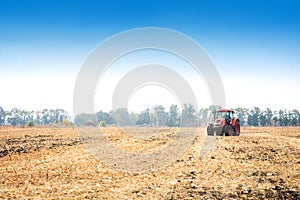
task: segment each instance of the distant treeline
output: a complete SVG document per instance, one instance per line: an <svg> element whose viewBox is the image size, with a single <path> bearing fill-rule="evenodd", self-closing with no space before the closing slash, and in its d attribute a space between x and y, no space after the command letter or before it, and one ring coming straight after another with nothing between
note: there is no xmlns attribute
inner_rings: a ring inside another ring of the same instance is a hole
<svg viewBox="0 0 300 200"><path fill-rule="evenodd" d="M74 120L72 120L69 114L62 109L44 109L41 111L26 111L15 108L10 111L5 111L0 106L0 125L25 125L30 123L39 124L70 123L67 121L71 121L77 125L100 126L112 126L116 125L121 126L166 126L170 127L185 126L205 126L213 120L213 112L221 107L211 105L207 108L201 108L198 112L192 104L185 104L181 111L177 105L171 105L167 111L161 104L150 109L148 108L139 113L128 112L127 108L120 108L114 111L107 112L101 111L94 114L87 114L83 113L76 116ZM273 111L268 108L264 110L257 107L249 108L235 108L236 114L239 119L242 126L300 126L300 114L297 109L291 110L283 110Z"/></svg>
<svg viewBox="0 0 300 200"><path fill-rule="evenodd" d="M5 111L1 106L0 109L0 125L10 125L14 126L21 125L31 125L54 124L62 123L69 124L69 114L65 111L62 109L44 109L41 111L27 111L16 108L13 108L13 109L9 111Z"/></svg>

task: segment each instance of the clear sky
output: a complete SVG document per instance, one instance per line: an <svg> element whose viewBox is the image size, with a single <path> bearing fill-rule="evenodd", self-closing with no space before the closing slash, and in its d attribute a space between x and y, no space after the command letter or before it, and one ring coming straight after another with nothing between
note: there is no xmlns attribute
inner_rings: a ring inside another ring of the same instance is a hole
<svg viewBox="0 0 300 200"><path fill-rule="evenodd" d="M92 50L100 43L109 37L120 32L130 29L144 27L161 27L173 29L189 36L194 39L206 50L218 69L225 87L227 107L249 107L253 106L289 109L300 109L300 36L300 2L288 0L230 0L226 1L206 0L186 0L178 1L174 0L154 1L139 0L129 1L117 1L111 0L99 1L53 0L49 1L31 0L24 1L10 0L0 0L0 105L6 110L16 107L28 110L33 110L45 108L63 108L72 113L73 93L76 77L82 64ZM139 110L144 106L151 106L142 97L151 92L158 94L171 102L175 101L171 94L166 91L154 87L138 91L132 98L131 110ZM203 101L201 105L210 105L206 94L202 92L197 97ZM104 102L98 109L109 110L109 102ZM97 92L96 99L100 100L106 98Z"/></svg>

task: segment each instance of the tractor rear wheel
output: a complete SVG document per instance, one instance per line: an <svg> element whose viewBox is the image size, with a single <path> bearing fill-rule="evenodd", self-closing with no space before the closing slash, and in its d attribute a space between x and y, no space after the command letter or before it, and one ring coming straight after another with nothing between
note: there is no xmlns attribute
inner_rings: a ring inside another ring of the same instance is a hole
<svg viewBox="0 0 300 200"><path fill-rule="evenodd" d="M235 136L239 136L240 134L240 125L239 121L236 121L234 129L234 134Z"/></svg>
<svg viewBox="0 0 300 200"><path fill-rule="evenodd" d="M233 135L234 132L232 126L227 124L228 125L225 125L223 129L223 134L224 132L225 136L229 136Z"/></svg>

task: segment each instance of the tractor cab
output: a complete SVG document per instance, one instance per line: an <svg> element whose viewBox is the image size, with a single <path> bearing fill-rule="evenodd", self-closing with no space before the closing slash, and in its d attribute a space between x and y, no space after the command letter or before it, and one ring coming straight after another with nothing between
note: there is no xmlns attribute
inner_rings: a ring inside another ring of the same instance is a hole
<svg viewBox="0 0 300 200"><path fill-rule="evenodd" d="M230 124L232 123L232 119L236 118L235 117L234 111L232 110L228 110L225 109L221 110L217 110L214 115L214 120L215 124L220 124L224 126L226 124Z"/></svg>
<svg viewBox="0 0 300 200"><path fill-rule="evenodd" d="M229 135L238 136L240 133L240 127L239 120L235 114L235 111L230 109L221 109L214 112L214 122L209 124L207 128L207 134L210 135L220 135L218 136L227 135L225 136Z"/></svg>

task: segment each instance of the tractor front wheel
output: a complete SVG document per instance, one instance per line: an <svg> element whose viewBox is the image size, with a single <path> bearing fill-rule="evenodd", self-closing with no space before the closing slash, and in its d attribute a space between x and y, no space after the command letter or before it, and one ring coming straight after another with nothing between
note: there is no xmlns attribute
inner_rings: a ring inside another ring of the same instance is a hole
<svg viewBox="0 0 300 200"><path fill-rule="evenodd" d="M214 131L212 126L210 124L207 128L207 135L209 136L213 136L214 135Z"/></svg>
<svg viewBox="0 0 300 200"><path fill-rule="evenodd" d="M219 128L215 128L216 135L219 136L223 136L224 132L224 127L217 127Z"/></svg>

